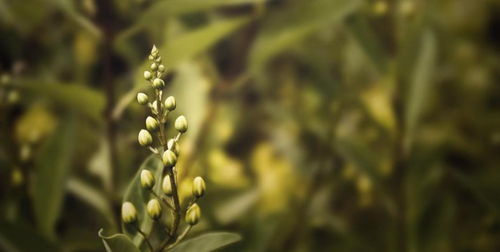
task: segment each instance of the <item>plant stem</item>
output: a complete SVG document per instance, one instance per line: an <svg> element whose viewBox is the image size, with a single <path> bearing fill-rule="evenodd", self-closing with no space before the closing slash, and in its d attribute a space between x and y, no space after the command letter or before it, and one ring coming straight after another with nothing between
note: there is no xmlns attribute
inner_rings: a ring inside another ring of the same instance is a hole
<svg viewBox="0 0 500 252"><path fill-rule="evenodd" d="M145 241L151 252L155 251L154 250L153 247L150 242L148 238L144 232L136 225L134 225L134 226L138 232L142 235Z"/></svg>
<svg viewBox="0 0 500 252"><path fill-rule="evenodd" d="M149 191L157 198L157 199L161 201L171 209L174 210L174 207L163 197L161 197L152 190Z"/></svg>
<svg viewBox="0 0 500 252"><path fill-rule="evenodd" d="M188 234L192 227L192 225L189 225L183 232L180 236L179 235L175 242L170 245L166 248L167 250L174 247L175 246Z"/></svg>
<svg viewBox="0 0 500 252"><path fill-rule="evenodd" d="M173 240L177 238L176 235L177 230L180 222L181 214L181 208L179 199L178 194L176 181L173 172L173 168L167 169L167 171L169 176L172 188L172 193L173 193L172 197L174 202L174 218L171 230L170 237L163 242L159 248L158 251L163 251L167 245L169 245Z"/></svg>

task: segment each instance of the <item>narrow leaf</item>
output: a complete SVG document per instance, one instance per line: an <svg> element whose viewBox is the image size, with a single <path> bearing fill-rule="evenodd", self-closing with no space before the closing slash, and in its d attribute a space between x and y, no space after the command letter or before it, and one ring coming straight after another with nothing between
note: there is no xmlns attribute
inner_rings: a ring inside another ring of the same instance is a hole
<svg viewBox="0 0 500 252"><path fill-rule="evenodd" d="M427 31L423 34L420 46L420 52L416 62L414 71L412 75L411 81L407 96L407 103L405 117L406 136L405 143L406 150L411 146L412 141L418 122L423 110L424 106L428 101L428 97L429 91L432 86L432 79L436 61L436 55L437 45L435 36L431 31Z"/></svg>
<svg viewBox="0 0 500 252"><path fill-rule="evenodd" d="M36 159L35 168L35 176L33 180L33 200L35 215L39 229L48 237L54 238L54 226L59 216L65 189L66 176L70 168L70 163L73 153L75 124L73 118L69 116L61 122L60 127L46 143L42 148L39 155Z"/></svg>
<svg viewBox="0 0 500 252"><path fill-rule="evenodd" d="M326 25L333 25L342 21L346 16L354 11L359 5L360 1L356 0L340 0L336 1L326 0L320 0L316 1L304 1L288 10L277 12L263 28L259 35L251 52L250 63L251 72L265 68L266 63L269 59L291 47L300 41L319 30Z"/></svg>

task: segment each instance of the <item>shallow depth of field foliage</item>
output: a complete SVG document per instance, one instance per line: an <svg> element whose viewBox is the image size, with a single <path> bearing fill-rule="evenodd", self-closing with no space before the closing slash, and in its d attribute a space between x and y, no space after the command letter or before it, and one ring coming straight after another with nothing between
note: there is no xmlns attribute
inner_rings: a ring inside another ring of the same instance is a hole
<svg viewBox="0 0 500 252"><path fill-rule="evenodd" d="M143 77L152 45L157 45L167 71L165 96L175 96L178 106L174 114L187 116L190 129L182 136L178 166L180 202L190 200L193 177L203 176L208 191L199 202L203 217L185 238L192 243L179 244L173 251L207 251L227 243L220 251L500 251L500 25L500 0L0 0L0 251L105 251L100 237L123 232L119 213L128 185L151 152L137 143L137 135L149 112L135 101L138 92L153 92ZM167 122L167 135L175 136L174 119ZM221 239L232 232L231 240Z"/></svg>

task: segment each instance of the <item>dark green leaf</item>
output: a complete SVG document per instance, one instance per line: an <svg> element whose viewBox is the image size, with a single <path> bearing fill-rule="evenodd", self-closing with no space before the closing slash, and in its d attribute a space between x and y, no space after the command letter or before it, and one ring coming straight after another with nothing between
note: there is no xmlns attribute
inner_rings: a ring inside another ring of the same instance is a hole
<svg viewBox="0 0 500 252"><path fill-rule="evenodd" d="M268 23L266 23L258 36L250 55L250 70L253 72L264 68L267 61L279 53L284 51L310 35L316 32L321 28L327 25L332 25L341 22L346 16L354 11L359 5L360 1L356 0L341 0L337 1L325 0L319 0L317 1L304 1L285 11L281 10L272 17Z"/></svg>
<svg viewBox="0 0 500 252"><path fill-rule="evenodd" d="M233 233L225 232L213 232L204 234L194 238L184 241L180 243L171 250L173 252L206 252L213 251L233 243L237 242L241 240L241 236L237 234Z"/></svg>
<svg viewBox="0 0 500 252"><path fill-rule="evenodd" d="M65 185L66 177L69 171L73 152L74 142L75 124L72 116L67 116L61 123L57 130L42 148L35 162L35 175L33 179L33 202L36 220L39 228L46 237L54 238L54 226L59 216L65 190Z"/></svg>
<svg viewBox="0 0 500 252"><path fill-rule="evenodd" d="M102 93L82 85L70 84L60 84L40 83L39 81L29 80L20 82L20 87L32 94L38 96L43 95L49 98L54 102L62 107L64 107L75 110L84 115L97 122L102 121L102 113L105 103L105 99Z"/></svg>
<svg viewBox="0 0 500 252"><path fill-rule="evenodd" d="M87 203L98 211L111 225L116 226L115 220L114 219L114 215L106 197L98 190L87 184L83 181L76 178L72 178L68 180L67 187L68 191Z"/></svg>
<svg viewBox="0 0 500 252"><path fill-rule="evenodd" d="M405 117L405 123L407 136L405 140L405 145L407 148L411 146L412 139L424 106L428 100L429 91L432 86L433 72L435 68L437 45L435 35L430 31L425 31L422 37L420 45L420 52L416 62L412 76L407 98L407 103Z"/></svg>

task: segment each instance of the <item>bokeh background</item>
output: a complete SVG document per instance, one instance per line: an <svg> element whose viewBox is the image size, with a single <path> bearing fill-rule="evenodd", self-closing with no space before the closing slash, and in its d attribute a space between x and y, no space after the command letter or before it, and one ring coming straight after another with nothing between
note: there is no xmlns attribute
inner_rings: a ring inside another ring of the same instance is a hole
<svg viewBox="0 0 500 252"><path fill-rule="evenodd" d="M137 133L143 126L148 111L134 102L139 90L150 91L142 76L151 47L156 43L169 71L167 94L177 97L176 115L185 114L191 127L181 142L181 193L185 198L190 192L190 178L199 175L206 177L208 193L201 201L203 220L192 232L192 236L211 230L233 231L242 235L243 241L224 249L231 251L500 251L500 85L500 0L81 0L0 0L0 251L104 251L97 232L101 227L110 233L119 231L119 210L124 189L149 153L137 144Z"/></svg>

